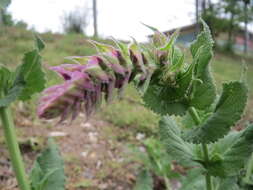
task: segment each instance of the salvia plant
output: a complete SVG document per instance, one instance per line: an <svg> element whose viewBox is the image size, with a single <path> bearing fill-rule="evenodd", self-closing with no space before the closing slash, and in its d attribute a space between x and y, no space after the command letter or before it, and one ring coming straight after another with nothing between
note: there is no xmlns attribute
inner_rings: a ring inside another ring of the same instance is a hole
<svg viewBox="0 0 253 190"><path fill-rule="evenodd" d="M212 57L213 41L208 26L203 22L203 30L191 45L190 50L192 57L192 64L187 64L184 60L184 54L175 45L177 31L169 38L155 28L147 26L154 31L152 43L145 45L139 44L134 40L128 46L115 40L117 48L91 41L98 50L98 55L81 57L69 57L69 63L50 68L61 75L65 81L61 84L51 87L45 90L38 109L38 114L40 118L50 119L60 116L62 121L69 117L73 120L79 112L84 112L88 118L101 104L103 97L108 103L113 98L116 90L120 96L126 85L133 82L142 96L144 104L156 113L161 115L160 125L160 134L169 154L182 165L202 169L198 170L205 178L206 190L219 189L224 189L224 184L237 187L237 180L231 181L244 167L252 152L252 136L253 124L238 132L230 132L231 127L240 119L246 106L247 96L247 87L244 81L244 73L241 80L223 84L222 94L217 94L216 87L210 69L210 61ZM171 116L187 117L193 122L185 122L182 128Z"/></svg>
<svg viewBox="0 0 253 190"><path fill-rule="evenodd" d="M216 87L210 71L210 61L212 57L213 41L208 26L203 22L203 30L191 45L190 50L192 57L192 64L186 64L182 51L174 45L179 32L175 33L169 38L153 27L148 27L154 31L151 44L139 44L134 40L128 45L115 40L116 47L91 41L97 49L97 55L83 57L79 56L68 57L69 63L50 68L63 78L63 83L48 88L44 91L38 107L38 117L45 119L51 119L59 117L59 122L66 120L73 120L83 111L88 119L100 106L104 99L109 104L115 96L123 96L124 88L131 82L135 85L143 99L143 104L161 116L159 126L161 139L169 155L180 164L186 167L195 180L205 178L205 183L199 182L194 184L187 178L182 181L182 189L205 189L210 190L233 189L239 189L238 175L244 168L252 153L253 125L248 126L240 132L234 131L230 132L231 127L240 119L246 106L247 96L247 87L244 82L244 75L241 80L223 84L222 94L217 94ZM26 175L15 132L10 106L14 100L23 101L29 100L34 93L41 92L45 86L45 75L41 68L41 59L40 52L45 46L40 37L35 37L35 49L24 54L23 63L13 71L3 66L0 69L0 116L14 171L21 190L60 190L64 189L65 180L62 160L59 155L56 145L50 139L49 146L36 160L29 179ZM143 187L152 186L150 175L144 173ZM250 179L252 167L250 165L246 172L246 179ZM174 116L178 116L182 120L192 120L181 125L180 119L174 120ZM164 172L161 167L158 172Z"/></svg>
<svg viewBox="0 0 253 190"><path fill-rule="evenodd" d="M241 80L223 84L222 94L217 94L216 87L210 69L210 61L213 55L213 41L208 26L203 22L203 30L191 45L190 50L192 57L192 64L187 64L184 60L184 54L174 45L178 34L177 31L169 38L155 28L147 26L154 31L152 42L147 45L139 44L134 40L128 46L115 40L117 48L107 45L92 41L98 51L98 55L81 57L69 57L69 63L50 68L61 75L64 81L61 85L56 85L45 90L38 109L39 118L51 119L59 116L61 122L69 117L72 121L80 112L84 112L88 118L100 106L103 98L109 103L117 91L121 95L126 85L132 81L139 91L146 106L162 117L159 124L161 138L165 145L169 154L182 165L192 168L196 168L205 178L206 190L219 189L224 189L224 184L237 187L237 180L231 181L244 167L252 152L252 136L253 124L238 132L230 132L231 127L240 119L246 106L247 96L247 87L244 81L244 73ZM192 120L182 127L170 116L178 116Z"/></svg>

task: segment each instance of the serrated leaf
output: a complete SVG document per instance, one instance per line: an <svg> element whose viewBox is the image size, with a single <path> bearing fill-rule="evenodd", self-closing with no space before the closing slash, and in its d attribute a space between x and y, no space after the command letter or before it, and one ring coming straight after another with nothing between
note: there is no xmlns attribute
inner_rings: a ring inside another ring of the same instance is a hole
<svg viewBox="0 0 253 190"><path fill-rule="evenodd" d="M210 30L207 24L202 20L201 21L201 22L203 26L203 31L198 35L196 40L191 44L190 48L192 56L193 56L194 58L197 53L200 47L204 45L213 46L214 41L213 41Z"/></svg>
<svg viewBox="0 0 253 190"><path fill-rule="evenodd" d="M236 176L241 169L243 169L253 151L253 125L248 126L245 130L238 132L232 132L228 135L214 144L212 146L213 151L212 149L211 155L219 154L221 158L219 163L215 162L216 166L213 170L214 164L213 159L211 159L211 163L209 165L209 169L212 169L212 175L217 176L223 177L228 176ZM219 175L221 170L224 171L224 175L222 176Z"/></svg>
<svg viewBox="0 0 253 190"><path fill-rule="evenodd" d="M5 107L11 105L9 104L16 100L22 91L23 89L23 84L19 84L17 85L16 85L12 88L8 90L5 96L6 97L1 98L0 101L0 107Z"/></svg>
<svg viewBox="0 0 253 190"><path fill-rule="evenodd" d="M45 47L45 44L41 38L37 35L35 35L35 47L36 47L38 51L42 51Z"/></svg>
<svg viewBox="0 0 253 190"><path fill-rule="evenodd" d="M203 169L199 168L195 168L187 171L187 176L182 176L181 183L182 181L182 185L179 190L201 190L205 189L205 180L203 174Z"/></svg>
<svg viewBox="0 0 253 190"><path fill-rule="evenodd" d="M39 54L38 50L34 50L25 54L22 65L17 69L16 74L17 72L16 79L17 81L21 78L25 81L25 85L24 88L19 96L19 99L24 101L30 99L33 94L36 93L41 92L45 87L46 80L45 79L45 75L43 71L42 70L41 61L41 57Z"/></svg>
<svg viewBox="0 0 253 190"><path fill-rule="evenodd" d="M199 83L200 82L194 83L192 95L190 102L190 105L198 109L205 109L209 107L214 101L216 97L216 88L213 79L212 75L211 75L209 63L213 55L212 50L213 46L213 42L212 37L210 31L208 27L204 21L202 21L203 27L204 28L202 32L198 35L197 40L193 42L190 48L193 58L193 64L195 64L196 71L195 72L195 78L203 82Z"/></svg>
<svg viewBox="0 0 253 190"><path fill-rule="evenodd" d="M139 175L138 175L136 184L134 188L134 190L153 190L153 179L149 171L145 170L142 170Z"/></svg>
<svg viewBox="0 0 253 190"><path fill-rule="evenodd" d="M152 110L156 113L163 115L169 114L170 115L183 115L187 110L188 106L186 102L183 98L179 96L177 90L169 87L167 87L154 85L150 85L146 91L143 97L143 100L146 106ZM180 102L178 99L176 98L180 98Z"/></svg>
<svg viewBox="0 0 253 190"><path fill-rule="evenodd" d="M237 179L233 177L228 177L230 178L219 178L217 187L216 189L219 190L240 190L239 186L237 184Z"/></svg>
<svg viewBox="0 0 253 190"><path fill-rule="evenodd" d="M162 141L164 144L166 148L169 155L170 155L176 160L180 163L186 163L192 166L193 165L199 165L194 161L199 159L197 154L196 156L196 152L201 148L197 145L194 145L184 141L181 137L181 132L175 121L168 116L163 116L159 123L159 131Z"/></svg>
<svg viewBox="0 0 253 190"><path fill-rule="evenodd" d="M50 139L48 144L48 148L44 151L42 153L37 159L33 168L30 175L30 178L33 190L64 190L65 182L64 167L62 158L60 157L57 145Z"/></svg>
<svg viewBox="0 0 253 190"><path fill-rule="evenodd" d="M114 48L113 46L97 42L97 41L92 40L88 40L97 50L97 51L101 53L106 52L112 51Z"/></svg>
<svg viewBox="0 0 253 190"><path fill-rule="evenodd" d="M11 0L0 0L0 10L1 8L4 9L8 7L8 6L11 2Z"/></svg>
<svg viewBox="0 0 253 190"><path fill-rule="evenodd" d="M172 72L178 71L182 68L184 61L184 55L178 47L173 47L172 50L170 57L170 60L172 64L171 69Z"/></svg>
<svg viewBox="0 0 253 190"><path fill-rule="evenodd" d="M240 82L232 82L223 84L223 91L214 111L205 122L205 123L198 127L194 129L187 135L186 139L192 142L197 143L207 143L214 142L223 137L227 134L232 126L240 119L246 105L247 99L247 94L248 90L245 84Z"/></svg>
<svg viewBox="0 0 253 190"><path fill-rule="evenodd" d="M161 51L169 51L175 43L177 38L179 34L179 30L176 30L171 36L169 41L168 42L164 47L160 48Z"/></svg>

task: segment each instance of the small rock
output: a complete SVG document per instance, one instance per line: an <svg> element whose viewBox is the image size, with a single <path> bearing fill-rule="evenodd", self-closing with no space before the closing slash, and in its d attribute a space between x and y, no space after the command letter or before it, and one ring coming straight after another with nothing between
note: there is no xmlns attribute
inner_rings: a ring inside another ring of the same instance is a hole
<svg viewBox="0 0 253 190"><path fill-rule="evenodd" d="M140 145L139 150L144 153L145 151L146 153L146 151L145 147L141 146Z"/></svg>
<svg viewBox="0 0 253 190"><path fill-rule="evenodd" d="M145 138L145 134L141 133L137 133L136 138L137 140L141 140Z"/></svg>
<svg viewBox="0 0 253 190"><path fill-rule="evenodd" d="M92 143L96 143L98 139L97 138L97 133L93 132L89 132L88 134L89 138Z"/></svg>
<svg viewBox="0 0 253 190"><path fill-rule="evenodd" d="M97 158L97 154L94 152L92 152L89 157L92 159L96 159Z"/></svg>
<svg viewBox="0 0 253 190"><path fill-rule="evenodd" d="M81 126L82 128L91 129L92 127L92 125L88 122L86 123L82 123Z"/></svg>
<svg viewBox="0 0 253 190"><path fill-rule="evenodd" d="M99 169L101 167L102 163L99 159L96 165L96 169Z"/></svg>
<svg viewBox="0 0 253 190"><path fill-rule="evenodd" d="M50 132L49 135L51 137L63 137L67 136L67 133L58 131L52 131L54 132Z"/></svg>
<svg viewBox="0 0 253 190"><path fill-rule="evenodd" d="M99 185L99 189L105 189L109 186L105 183Z"/></svg>
<svg viewBox="0 0 253 190"><path fill-rule="evenodd" d="M83 118L87 118L86 117L84 113L80 113L79 116Z"/></svg>
<svg viewBox="0 0 253 190"><path fill-rule="evenodd" d="M89 152L81 152L81 156L83 157L87 157L88 153Z"/></svg>

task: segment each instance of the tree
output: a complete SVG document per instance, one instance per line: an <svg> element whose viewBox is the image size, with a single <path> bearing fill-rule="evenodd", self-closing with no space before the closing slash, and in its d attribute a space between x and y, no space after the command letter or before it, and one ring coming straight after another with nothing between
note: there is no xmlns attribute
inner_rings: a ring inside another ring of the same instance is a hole
<svg viewBox="0 0 253 190"><path fill-rule="evenodd" d="M98 36L97 21L97 1L95 0L93 0L93 23L94 33L94 37L97 37Z"/></svg>
<svg viewBox="0 0 253 190"><path fill-rule="evenodd" d="M63 28L65 33L77 33L84 34L86 29L88 25L88 10L87 8L83 8L81 9L76 9L70 12L64 14L63 19Z"/></svg>
<svg viewBox="0 0 253 190"><path fill-rule="evenodd" d="M252 22L253 18L253 13L252 9L253 5L249 6L248 5L249 0L221 0L216 3L213 3L209 0L208 2L208 6L203 12L202 10L202 15L203 19L207 22L210 27L211 32L215 39L216 38L218 37L220 33L226 33L227 35L227 42L225 46L225 49L230 52L233 52L234 37L237 31L238 32L240 28L241 30L241 25L243 22L245 26L244 28L245 32L244 36L245 46L245 52L246 50L246 44L248 36L247 31L247 26L249 22Z"/></svg>

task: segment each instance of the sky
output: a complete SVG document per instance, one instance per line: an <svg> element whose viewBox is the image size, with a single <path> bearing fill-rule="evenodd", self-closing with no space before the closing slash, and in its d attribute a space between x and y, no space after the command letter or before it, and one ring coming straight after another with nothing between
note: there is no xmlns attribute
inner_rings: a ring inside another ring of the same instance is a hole
<svg viewBox="0 0 253 190"><path fill-rule="evenodd" d="M112 36L119 39L129 39L133 37L140 41L145 40L147 35L153 33L141 24L141 22L155 27L162 31L190 24L194 21L194 15L195 9L194 4L195 0L97 0L98 12L98 34L106 38ZM62 18L65 12L67 12L78 9L85 10L90 17L89 25L86 32L91 35L93 33L92 26L92 0L16 0L12 0L12 2L8 9L15 20L23 20L31 27L35 28L39 32L51 31L56 32L63 32L62 23Z"/></svg>

